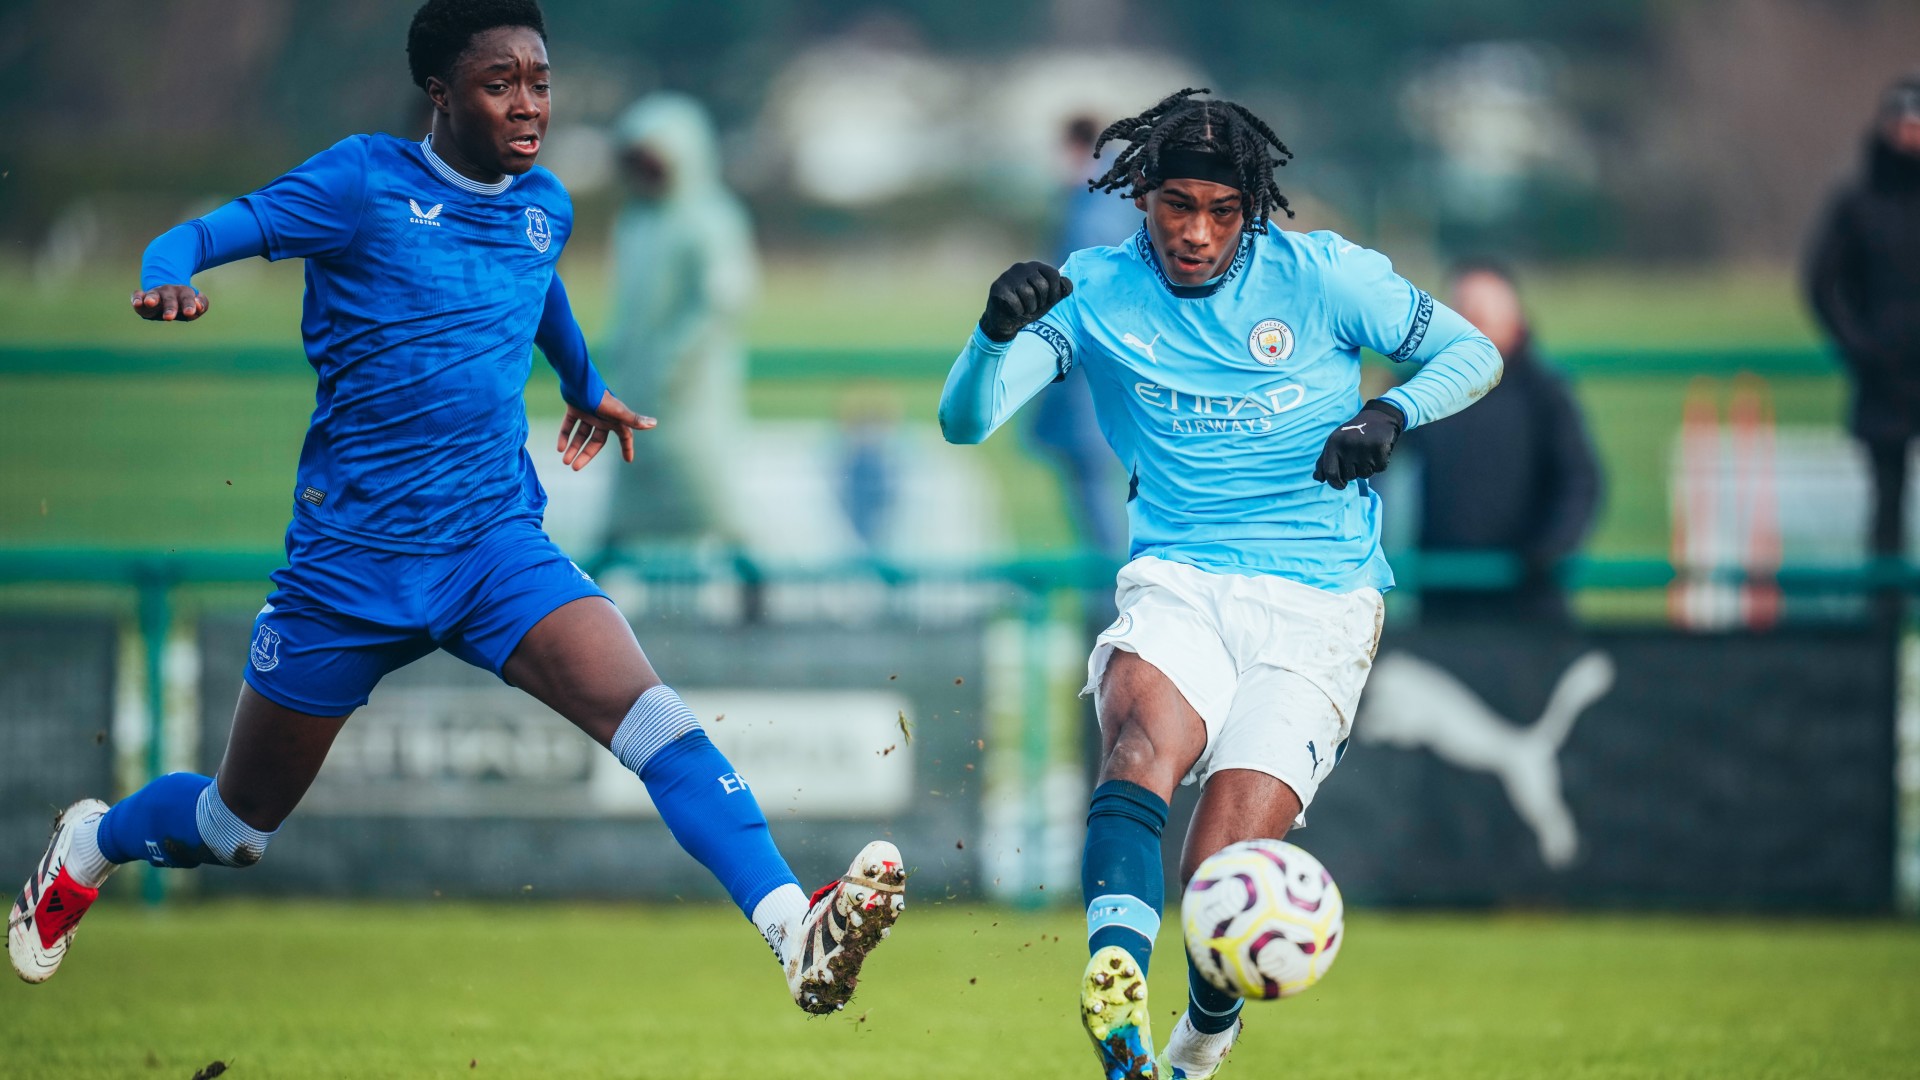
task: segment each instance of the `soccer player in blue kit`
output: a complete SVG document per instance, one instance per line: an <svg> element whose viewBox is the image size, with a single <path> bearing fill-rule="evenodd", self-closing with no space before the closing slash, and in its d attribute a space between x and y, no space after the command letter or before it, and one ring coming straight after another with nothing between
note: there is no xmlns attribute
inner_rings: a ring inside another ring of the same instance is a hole
<svg viewBox="0 0 1920 1080"><path fill-rule="evenodd" d="M68 807L8 918L9 958L27 982L47 980L67 953L77 923L115 865L143 858L158 867L252 866L312 782L336 734L383 676L439 648L490 670L566 717L638 775L677 841L717 877L781 959L794 1001L809 1013L830 1013L847 1002L863 960L903 909L905 869L893 844L878 840L861 851L845 876L807 897L776 847L754 796L678 696L658 678L619 611L541 530L545 496L526 451L524 392L535 344L559 373L566 410L557 445L565 464L582 469L614 437L631 462L633 432L655 426L609 393L594 369L555 266L572 226L572 203L556 177L535 163L548 123L550 81L543 14L535 0L430 0L414 14L407 43L412 74L433 104L432 133L418 143L383 135L349 137L256 192L163 234L147 250L132 310L145 319L187 323L207 315L209 301L189 284L193 273L245 257L306 259L303 338L320 386L298 469L286 564L258 618L230 739L216 776L166 774L110 808L94 799Z"/></svg>
<svg viewBox="0 0 1920 1080"><path fill-rule="evenodd" d="M1098 637L1088 668L1104 743L1082 865L1091 957L1081 981L1081 1015L1109 1080L1159 1077L1150 1029L1146 976L1163 904L1161 837L1176 784L1203 784L1180 864L1183 885L1206 857L1239 840L1285 837L1340 757L1381 632L1382 594L1393 582L1380 545L1380 501L1366 479L1385 468L1399 433L1462 409L1497 383L1503 364L1492 344L1460 317L1393 272L1387 259L1329 232L1291 233L1269 223L1272 211L1290 212L1272 174L1290 153L1264 122L1239 105L1186 89L1104 131L1095 150L1116 139L1129 143L1094 186L1132 199L1147 217L1130 241L1073 253L1059 271L1038 262L1015 265L992 284L986 310L945 384L939 419L950 442L977 443L1075 363L1087 372L1101 429L1130 475L1131 561L1118 573L1117 620ZM1166 1069L1184 1080L1213 1076L1240 1031L1240 1000L1213 988L1189 965L1190 998L1167 1046ZM1361 348L1423 367L1377 400L1359 401Z"/></svg>

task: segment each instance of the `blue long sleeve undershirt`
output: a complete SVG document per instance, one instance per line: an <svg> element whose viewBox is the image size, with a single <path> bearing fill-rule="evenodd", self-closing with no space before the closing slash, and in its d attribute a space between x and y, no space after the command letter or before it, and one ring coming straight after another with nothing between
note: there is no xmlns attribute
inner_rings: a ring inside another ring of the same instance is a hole
<svg viewBox="0 0 1920 1080"><path fill-rule="evenodd" d="M569 405L591 412L598 408L608 389L590 359L584 335L574 316L561 277L555 272L549 286L541 319L533 341L559 376L563 398Z"/></svg>
<svg viewBox="0 0 1920 1080"><path fill-rule="evenodd" d="M235 201L165 232L151 242L144 253L141 272L141 288L148 290L164 285L191 285L192 276L201 271L245 258L268 256L266 236L253 212L240 201Z"/></svg>
<svg viewBox="0 0 1920 1080"><path fill-rule="evenodd" d="M241 201L235 201L163 233L147 246L141 266L141 287L146 290L169 284L192 286L192 277L201 271L249 257L268 257L267 239L254 213ZM608 389L590 359L584 335L573 313L559 274L552 276L534 342L560 377L562 397L569 404L590 412L597 408Z"/></svg>

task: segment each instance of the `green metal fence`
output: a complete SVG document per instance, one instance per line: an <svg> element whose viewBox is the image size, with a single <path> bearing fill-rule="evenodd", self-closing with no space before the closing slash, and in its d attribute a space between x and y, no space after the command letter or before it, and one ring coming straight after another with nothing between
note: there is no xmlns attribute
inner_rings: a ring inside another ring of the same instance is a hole
<svg viewBox="0 0 1920 1080"><path fill-rule="evenodd" d="M54 346L0 347L0 377L18 375L102 376L157 375L278 376L304 374L305 360L297 345L282 346L228 345L199 348L138 349ZM1819 347L1795 346L1770 348L1682 349L1666 348L1558 350L1551 356L1555 367L1577 377L1725 375L1744 370L1762 376L1829 375L1842 370L1828 351ZM956 347L757 348L750 354L750 374L754 379L820 381L883 379L936 380L944 377L958 352ZM544 363L535 372L549 379Z"/></svg>

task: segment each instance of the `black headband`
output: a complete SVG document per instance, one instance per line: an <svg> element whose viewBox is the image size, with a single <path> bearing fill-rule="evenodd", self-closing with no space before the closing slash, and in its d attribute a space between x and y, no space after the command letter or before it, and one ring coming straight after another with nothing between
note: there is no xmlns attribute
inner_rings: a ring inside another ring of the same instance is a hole
<svg viewBox="0 0 1920 1080"><path fill-rule="evenodd" d="M1161 150L1152 178L1157 182L1179 179L1190 179L1220 184L1240 190L1243 184L1239 171L1230 157L1212 151L1178 148Z"/></svg>

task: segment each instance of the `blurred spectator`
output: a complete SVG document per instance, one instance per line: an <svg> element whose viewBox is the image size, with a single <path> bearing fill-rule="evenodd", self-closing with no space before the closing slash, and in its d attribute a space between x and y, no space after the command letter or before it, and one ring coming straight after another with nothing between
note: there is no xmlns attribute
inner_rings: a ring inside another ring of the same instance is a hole
<svg viewBox="0 0 1920 1080"><path fill-rule="evenodd" d="M1125 556L1128 537L1123 482L1119 467L1098 426L1084 370L1076 366L1060 381L1043 390L1031 412L1030 438L1055 464L1068 491L1068 502L1080 535L1088 548L1118 559ZM1094 118L1082 116L1071 120L1064 131L1063 148L1070 179L1062 200L1061 227L1053 259L1056 266L1077 249L1120 244L1139 228L1143 217L1132 204L1111 194L1089 192L1086 181L1102 172L1092 154L1101 127Z"/></svg>
<svg viewBox="0 0 1920 1080"><path fill-rule="evenodd" d="M612 232L614 327L610 345L597 355L608 381L635 409L660 418L660 427L635 439L635 464L619 470L609 522L608 546L739 535L727 518L727 487L733 448L746 421L745 313L758 282L757 257L745 208L723 184L715 134L702 106L682 94L658 93L639 100L620 120L616 133L627 197Z"/></svg>
<svg viewBox="0 0 1920 1080"><path fill-rule="evenodd" d="M1896 83L1884 96L1867 148L1865 173L1839 190L1814 242L1806 271L1812 307L1850 369L1855 383L1851 430L1867 449L1875 492L1870 543L1876 555L1901 555L1909 443L1920 429L1920 73Z"/></svg>
<svg viewBox="0 0 1920 1080"><path fill-rule="evenodd" d="M882 555L897 502L900 468L897 451L900 407L894 394L879 384L852 387L841 402L841 442L839 450L839 497L848 521L869 555Z"/></svg>
<svg viewBox="0 0 1920 1080"><path fill-rule="evenodd" d="M1579 410L1563 380L1537 358L1525 313L1510 273L1496 264L1480 262L1459 265L1452 275L1450 304L1491 339L1506 361L1502 381L1470 410L1408 433L1407 448L1418 456L1420 477L1419 546L1423 552L1505 552L1519 558L1522 577L1515 588L1497 591L1422 589L1422 616L1428 619L1512 619L1559 622L1568 618L1565 596L1554 574L1556 565L1577 550L1593 524L1602 490L1596 457Z"/></svg>

